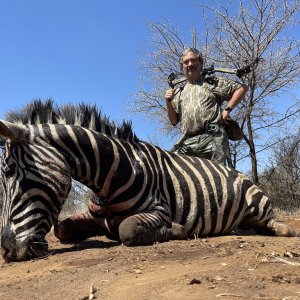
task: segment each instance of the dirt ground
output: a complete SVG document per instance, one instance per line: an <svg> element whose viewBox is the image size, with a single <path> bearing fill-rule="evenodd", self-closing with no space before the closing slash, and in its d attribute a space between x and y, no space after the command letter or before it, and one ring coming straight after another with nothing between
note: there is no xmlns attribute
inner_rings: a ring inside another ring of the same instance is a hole
<svg viewBox="0 0 300 300"><path fill-rule="evenodd" d="M172 241L151 246L129 248L102 237L92 238L77 244L62 244L50 233L48 238L50 253L47 257L30 261L13 263L8 264L0 259L0 299L82 299L172 299L176 300L201 299L300 299L300 238L287 238L241 235L234 235L185 241ZM285 217L288 223L300 231L300 215L292 217Z"/></svg>

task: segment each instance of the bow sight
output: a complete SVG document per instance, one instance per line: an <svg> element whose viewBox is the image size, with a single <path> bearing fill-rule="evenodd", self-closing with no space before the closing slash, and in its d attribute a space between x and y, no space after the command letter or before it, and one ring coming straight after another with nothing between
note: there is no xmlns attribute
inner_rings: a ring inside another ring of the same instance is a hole
<svg viewBox="0 0 300 300"><path fill-rule="evenodd" d="M260 58L256 58L250 63L243 67L238 69L220 68L214 68L214 65L210 65L212 66L207 68L202 69L201 74L203 77L207 78L213 74L217 72L224 73L233 74L239 77L240 78L249 73L256 67L258 63L261 59ZM180 89L183 88L187 81L187 79L184 74L180 73L171 73L168 77L168 83L171 88L174 89L175 87Z"/></svg>

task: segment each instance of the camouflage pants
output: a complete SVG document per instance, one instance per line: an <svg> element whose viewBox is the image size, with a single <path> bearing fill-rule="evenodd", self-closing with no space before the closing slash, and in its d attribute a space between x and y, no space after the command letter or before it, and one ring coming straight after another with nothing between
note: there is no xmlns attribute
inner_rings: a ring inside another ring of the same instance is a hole
<svg viewBox="0 0 300 300"><path fill-rule="evenodd" d="M186 137L183 141L182 139L179 146L175 144L173 149L175 153L188 155L195 156L208 159L221 164L226 165L226 157L228 146L228 139L223 126L218 126L214 130L210 130L204 133L191 137Z"/></svg>

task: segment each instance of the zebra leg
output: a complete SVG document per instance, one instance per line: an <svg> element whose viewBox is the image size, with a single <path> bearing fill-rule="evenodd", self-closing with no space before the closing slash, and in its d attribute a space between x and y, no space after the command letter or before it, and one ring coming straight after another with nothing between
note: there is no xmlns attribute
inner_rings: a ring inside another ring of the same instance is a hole
<svg viewBox="0 0 300 300"><path fill-rule="evenodd" d="M294 237L299 236L299 233L297 233L288 225L280 222L276 222L274 218L270 218L270 219L264 222L247 222L242 224L242 226L238 226L242 229L244 228L248 229L252 227L255 231L258 234L262 235L277 236L290 237Z"/></svg>
<svg viewBox="0 0 300 300"><path fill-rule="evenodd" d="M169 224L173 227L168 227L163 223L162 219L157 212L146 212L131 216L122 221L119 227L119 233L120 239L123 244L127 246L148 245L157 242L163 242L174 239L187 239L187 233L184 227L177 223L173 223Z"/></svg>
<svg viewBox="0 0 300 300"><path fill-rule="evenodd" d="M54 225L54 234L60 241L65 242L69 242L83 240L89 237L100 235L104 235L108 234L108 231L103 224L105 222L99 218L95 218L91 215L89 211L85 211L66 218Z"/></svg>
<svg viewBox="0 0 300 300"><path fill-rule="evenodd" d="M244 227L253 227L257 234L291 237L297 236L297 234L291 227L286 224L275 221L275 216L270 199L256 186L249 182L247 182L248 187L245 194L246 201L248 205L247 209L245 211L245 215L239 227L243 228Z"/></svg>
<svg viewBox="0 0 300 300"><path fill-rule="evenodd" d="M290 237L294 237L299 236L289 225L275 221L276 220L273 219L269 220L266 226L267 229L265 229L273 235L278 236Z"/></svg>

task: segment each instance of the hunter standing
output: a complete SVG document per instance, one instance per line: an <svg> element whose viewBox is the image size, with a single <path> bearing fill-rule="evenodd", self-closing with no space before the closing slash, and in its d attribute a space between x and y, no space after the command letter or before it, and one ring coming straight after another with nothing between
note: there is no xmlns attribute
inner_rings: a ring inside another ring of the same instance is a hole
<svg viewBox="0 0 300 300"><path fill-rule="evenodd" d="M180 64L183 72L187 79L186 85L178 91L177 89L168 89L165 94L167 109L169 119L174 126L180 121L181 130L183 135L179 143L174 145L174 151L178 153L205 158L226 165L226 155L228 148L228 138L224 128L231 111L241 102L247 91L247 86L232 80L220 77L214 77L208 80L202 75L203 58L200 52L194 48L189 48L184 50L180 59ZM222 111L222 103L227 100L227 106Z"/></svg>

